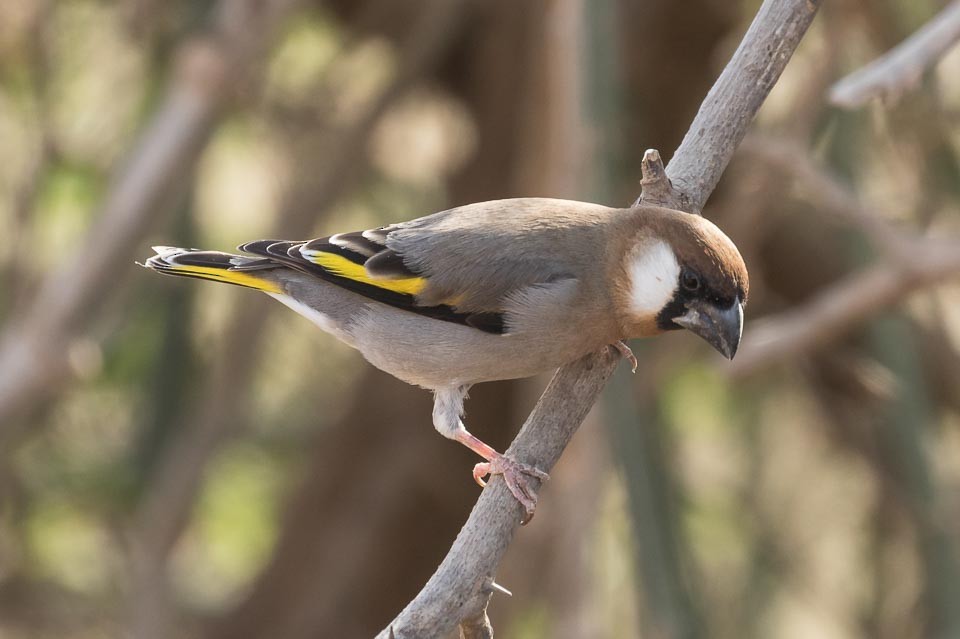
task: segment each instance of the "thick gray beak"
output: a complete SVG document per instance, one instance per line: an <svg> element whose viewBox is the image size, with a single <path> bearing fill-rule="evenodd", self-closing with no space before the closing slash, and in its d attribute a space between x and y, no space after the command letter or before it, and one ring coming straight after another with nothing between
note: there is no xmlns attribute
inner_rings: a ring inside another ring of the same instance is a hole
<svg viewBox="0 0 960 639"><path fill-rule="evenodd" d="M685 314L672 320L677 324L691 331L702 338L728 359L732 359L736 353L741 339L743 320L743 307L739 299L735 299L730 308L723 310L702 301L697 301L690 304Z"/></svg>

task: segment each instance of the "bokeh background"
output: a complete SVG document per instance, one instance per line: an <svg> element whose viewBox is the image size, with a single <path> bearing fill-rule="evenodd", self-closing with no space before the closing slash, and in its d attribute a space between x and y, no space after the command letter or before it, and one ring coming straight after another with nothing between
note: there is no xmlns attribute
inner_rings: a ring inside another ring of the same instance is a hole
<svg viewBox="0 0 960 639"><path fill-rule="evenodd" d="M372 636L413 597L442 558L476 498L471 453L432 431L429 395L370 368L353 352L263 296L231 287L163 278L134 266L155 243L223 249L259 237L305 238L403 220L462 203L516 196L553 196L627 206L639 193L639 159L649 146L669 157L759 5L756 0L122 0L4 0L0 5L0 580L0 637L346 638ZM518 535L497 576L515 597L494 596L490 612L499 636L511 638L911 638L960 636L960 289L938 276L938 286L905 285L895 304L877 304L799 347L727 365L692 336L679 334L633 345L642 362L636 377L620 369L543 490L536 520ZM834 287L879 264L910 265L888 237L960 236L960 50L955 50L899 101L842 112L824 98L830 84L902 40L942 8L930 0L827 1L705 211L735 239L753 278L746 333L763 328L774 339L783 317L803 318ZM546 382L540 379L477 386L466 407L471 430L501 449L507 445Z"/></svg>

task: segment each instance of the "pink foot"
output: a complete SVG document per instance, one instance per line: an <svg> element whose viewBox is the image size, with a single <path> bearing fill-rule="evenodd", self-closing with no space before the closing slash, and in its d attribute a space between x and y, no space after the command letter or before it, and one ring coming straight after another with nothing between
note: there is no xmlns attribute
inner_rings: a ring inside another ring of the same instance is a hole
<svg viewBox="0 0 960 639"><path fill-rule="evenodd" d="M515 461L511 458L501 454L498 454L488 462L483 462L476 464L473 470L473 477L478 484L483 487L487 484L482 478L488 475L502 475L509 490L525 510L525 516L521 523L526 524L533 518L537 502L537 493L530 483L530 478L535 478L541 481L549 480L549 475L533 466Z"/></svg>

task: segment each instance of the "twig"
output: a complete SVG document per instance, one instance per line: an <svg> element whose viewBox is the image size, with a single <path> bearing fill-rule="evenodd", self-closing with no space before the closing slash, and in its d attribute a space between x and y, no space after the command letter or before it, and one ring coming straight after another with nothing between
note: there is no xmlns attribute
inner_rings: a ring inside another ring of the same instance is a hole
<svg viewBox="0 0 960 639"><path fill-rule="evenodd" d="M801 307L752 323L736 358L728 370L734 377L742 377L756 372L775 362L826 344L879 310L892 306L913 291L940 283L950 278L960 276L960 245L957 241L925 240L916 242L911 253L914 259L909 263L889 260L854 274L833 285L813 301Z"/></svg>
<svg viewBox="0 0 960 639"><path fill-rule="evenodd" d="M681 205L679 193L675 190L667 175L659 153L656 149L647 149L641 162L642 174L641 184L642 190L640 197L634 202L634 206L645 204L675 208ZM637 366L634 361L634 371Z"/></svg>
<svg viewBox="0 0 960 639"><path fill-rule="evenodd" d="M857 108L877 97L887 101L894 101L917 86L924 73L938 61L960 38L960 1L954 1L926 24L903 42L871 63L836 82L829 91L829 101L834 105L849 109Z"/></svg>
<svg viewBox="0 0 960 639"><path fill-rule="evenodd" d="M698 213L719 180L721 174L756 113L812 21L820 3L807 0L766 0L730 62L708 95L666 171L673 184L681 210ZM464 603L473 600L494 572L520 523L520 505L514 500L500 478L494 478L486 488L444 560L422 590L377 638L388 639L390 631L399 639L438 637L450 632L469 612ZM560 368L508 451L518 459L550 471L604 386L619 359L610 348ZM657 165L652 154L646 170Z"/></svg>

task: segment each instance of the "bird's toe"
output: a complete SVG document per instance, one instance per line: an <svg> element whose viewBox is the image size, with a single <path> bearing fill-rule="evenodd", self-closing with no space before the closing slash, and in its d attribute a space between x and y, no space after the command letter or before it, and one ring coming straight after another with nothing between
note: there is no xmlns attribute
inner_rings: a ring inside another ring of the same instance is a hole
<svg viewBox="0 0 960 639"><path fill-rule="evenodd" d="M525 515L521 522L526 525L533 517L537 503L537 490L531 482L535 479L542 482L549 479L549 474L531 465L519 462L503 454L489 461L477 464L474 468L473 474L476 481L483 487L485 483L482 478L486 475L502 475L506 485L514 497L523 507Z"/></svg>

